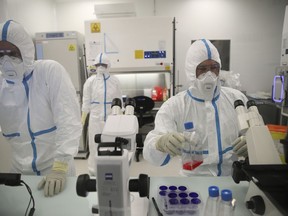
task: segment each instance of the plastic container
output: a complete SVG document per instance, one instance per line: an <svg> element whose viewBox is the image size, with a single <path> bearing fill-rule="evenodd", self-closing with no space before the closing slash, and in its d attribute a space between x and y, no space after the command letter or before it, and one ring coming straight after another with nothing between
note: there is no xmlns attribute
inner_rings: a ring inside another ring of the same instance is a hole
<svg viewBox="0 0 288 216"><path fill-rule="evenodd" d="M162 185L160 186L159 187L158 196L157 196L159 208L165 210L167 210L168 206L166 198L167 195L169 190L167 186L166 185Z"/></svg>
<svg viewBox="0 0 288 216"><path fill-rule="evenodd" d="M204 216L216 216L217 214L218 207L219 201L219 188L216 186L210 186L208 189L208 193L209 195L207 199L204 211Z"/></svg>
<svg viewBox="0 0 288 216"><path fill-rule="evenodd" d="M227 189L221 191L221 200L220 200L217 212L217 216L233 216L234 214L234 206L232 204L232 191Z"/></svg>
<svg viewBox="0 0 288 216"><path fill-rule="evenodd" d="M178 186L174 185L161 185L160 187L159 185L157 200L158 198L159 207L165 215L172 215L170 216L179 215L190 215L197 216L201 213L203 205L199 193L192 191L190 191L187 187L182 185Z"/></svg>
<svg viewBox="0 0 288 216"><path fill-rule="evenodd" d="M185 142L182 149L182 156L181 154L182 160L182 168L184 171L192 171L203 163L202 149L200 145L199 146L197 142L198 140L196 132L195 134L195 129L193 123L194 122L187 122L184 124L185 130L183 133L186 141Z"/></svg>

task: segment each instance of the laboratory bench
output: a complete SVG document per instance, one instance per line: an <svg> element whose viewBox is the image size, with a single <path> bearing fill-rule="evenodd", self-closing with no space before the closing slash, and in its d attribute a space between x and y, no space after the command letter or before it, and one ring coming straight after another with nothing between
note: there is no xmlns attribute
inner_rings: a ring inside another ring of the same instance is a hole
<svg viewBox="0 0 288 216"><path fill-rule="evenodd" d="M158 189L160 185L172 185L176 186L183 185L199 194L204 208L208 193L208 187L212 185L218 186L220 190L224 189L228 189L232 190L233 196L236 200L235 216L246 216L253 215L246 209L244 200L247 192L249 183L247 182L241 182L237 184L233 181L232 177L198 177L150 177L150 194L149 199L137 197L136 192L131 193L131 206L132 212L131 216L139 216L139 212L143 212L143 215L154 216L158 216L152 201L152 197L157 198ZM34 216L65 216L89 216L93 215L91 212L92 205L97 203L97 192L90 192L87 197L79 197L76 192L76 187L77 177L68 177L67 180L66 189L61 193L52 197L44 197L43 190L37 190L37 185L41 178L36 176L25 176L25 175L20 178L29 185L32 191L36 203ZM30 198L29 194L24 186L12 186L0 185L0 215L6 215L13 216L24 215Z"/></svg>

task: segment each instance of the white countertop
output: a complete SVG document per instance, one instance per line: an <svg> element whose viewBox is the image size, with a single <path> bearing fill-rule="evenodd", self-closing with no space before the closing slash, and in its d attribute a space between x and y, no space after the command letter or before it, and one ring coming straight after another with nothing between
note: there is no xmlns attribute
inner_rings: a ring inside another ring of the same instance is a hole
<svg viewBox="0 0 288 216"><path fill-rule="evenodd" d="M148 212L148 216L157 216L154 205L152 203L151 198L154 197L156 198L159 185L185 185L190 189L199 193L204 203L206 201L208 194L208 187L211 185L216 185L221 189L231 189L236 200L236 207L235 216L248 216L252 214L246 209L244 199L248 189L248 182L241 182L240 184L236 184L231 177L151 177L150 186L150 199L144 198L135 199L138 195L134 193L130 193L133 200L131 205L132 211L132 216L134 216L133 212ZM36 176L21 176L21 179L25 181L31 188L36 204L36 210L34 216L59 216L80 216L91 216L91 206L97 202L97 193L93 192L89 193L88 197L79 197L76 193L76 185L77 177L68 177L66 188L62 193L53 197L44 197L43 191L37 191L37 185L41 178ZM27 206L30 198L29 194L24 186L11 187L11 186L0 185L0 215L6 215L13 216L24 215Z"/></svg>

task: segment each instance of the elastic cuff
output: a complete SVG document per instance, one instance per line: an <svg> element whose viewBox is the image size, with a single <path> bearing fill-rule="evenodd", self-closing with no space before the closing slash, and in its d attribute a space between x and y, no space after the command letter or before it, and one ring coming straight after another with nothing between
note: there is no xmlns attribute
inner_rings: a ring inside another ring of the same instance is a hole
<svg viewBox="0 0 288 216"><path fill-rule="evenodd" d="M68 170L68 164L64 162L56 161L54 161L52 169L54 171L60 171L67 172Z"/></svg>

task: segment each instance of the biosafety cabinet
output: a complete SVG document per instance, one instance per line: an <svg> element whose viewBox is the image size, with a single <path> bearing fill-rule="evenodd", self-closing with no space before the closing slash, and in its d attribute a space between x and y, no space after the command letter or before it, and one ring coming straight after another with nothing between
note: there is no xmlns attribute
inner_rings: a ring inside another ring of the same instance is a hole
<svg viewBox="0 0 288 216"><path fill-rule="evenodd" d="M175 19L171 17L127 17L125 18L110 18L85 21L85 43L87 66L93 65L96 56L101 52L105 53L109 58L111 62L111 72L119 78L124 96L133 97L139 95L144 95L152 89L159 86L168 90L172 96L173 92L175 61L174 63L175 55Z"/></svg>
<svg viewBox="0 0 288 216"><path fill-rule="evenodd" d="M79 104L82 105L82 96L83 86L86 78L85 73L85 64L83 56L84 37L79 33L75 31L63 31L59 32L44 32L36 33L35 37L36 51L36 56L37 60L46 59L54 60L62 64L70 76L71 79L76 91L77 96L79 100ZM83 153L85 158L87 146L86 143L86 132L85 127L80 142L79 153Z"/></svg>

